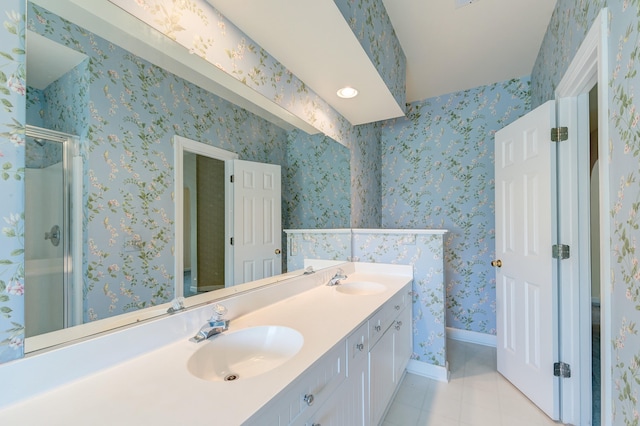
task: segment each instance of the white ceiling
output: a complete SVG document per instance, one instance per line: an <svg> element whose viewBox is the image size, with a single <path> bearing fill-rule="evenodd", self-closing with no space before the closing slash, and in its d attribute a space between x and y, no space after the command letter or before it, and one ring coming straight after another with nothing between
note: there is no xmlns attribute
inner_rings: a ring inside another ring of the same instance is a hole
<svg viewBox="0 0 640 426"><path fill-rule="evenodd" d="M407 102L423 100L431 97L524 76L530 75L557 0L480 0L456 9L454 0L382 0L407 58Z"/></svg>
<svg viewBox="0 0 640 426"><path fill-rule="evenodd" d="M411 102L530 74L556 2L552 0L382 0L407 58L407 101ZM207 0L244 32L295 74L353 124L375 121L403 115L386 102L395 103L389 92L370 82L376 81L376 73L366 55L354 49L355 37L348 29L333 0L298 0L294 2L283 0ZM358 98L346 101L338 99L334 92L343 84L354 85L360 92ZM456 7L460 3L469 3L464 6Z"/></svg>
<svg viewBox="0 0 640 426"><path fill-rule="evenodd" d="M87 56L74 50L52 41L32 31L27 31L27 80L30 86L42 90L61 77L82 62Z"/></svg>
<svg viewBox="0 0 640 426"><path fill-rule="evenodd" d="M291 71L316 93L354 125L405 115L378 73L333 0L207 0L223 15ZM337 89L350 85L360 92L355 99L343 99L337 96Z"/></svg>

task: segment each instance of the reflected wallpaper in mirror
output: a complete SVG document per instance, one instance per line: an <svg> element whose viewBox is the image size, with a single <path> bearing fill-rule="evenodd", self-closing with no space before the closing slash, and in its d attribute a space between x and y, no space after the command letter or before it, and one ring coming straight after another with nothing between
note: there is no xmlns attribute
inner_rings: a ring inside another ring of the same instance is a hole
<svg viewBox="0 0 640 426"><path fill-rule="evenodd" d="M283 169L283 192L291 195L283 202L285 227L289 218L303 216L312 210L332 219L326 226L349 226L349 149L321 135L310 136L298 131L294 135L160 68L33 4L28 5L28 29L86 55L86 59L44 89L28 87L27 112L29 124L78 135L85 172L83 186L84 213L83 262L83 322L97 320L170 301L174 295L173 245L174 231L172 190L173 178L173 158L171 137L176 134L238 153L242 159L280 165ZM334 195L322 212L302 205L312 200L325 199L324 195L316 193L318 184ZM287 174L289 153L293 156L294 166L302 168ZM314 151L296 140L301 137L321 150ZM303 147L299 153L293 147ZM305 222L297 218L294 223Z"/></svg>

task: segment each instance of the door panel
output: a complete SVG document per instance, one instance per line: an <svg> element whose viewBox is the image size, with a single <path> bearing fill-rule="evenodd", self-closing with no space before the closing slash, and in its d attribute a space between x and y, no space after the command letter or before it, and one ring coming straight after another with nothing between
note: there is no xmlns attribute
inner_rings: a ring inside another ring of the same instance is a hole
<svg viewBox="0 0 640 426"><path fill-rule="evenodd" d="M557 420L559 412L558 379L553 376L553 364L557 357L557 329L556 288L552 257L553 229L552 199L555 195L551 178L555 170L549 137L551 125L555 120L554 102L549 102L496 133L495 145L496 209L496 257L502 261L502 267L496 268L498 370L530 399L551 417Z"/></svg>
<svg viewBox="0 0 640 426"><path fill-rule="evenodd" d="M234 160L233 170L234 178L234 205L233 230L234 284L256 280L280 274L282 270L281 249L281 173L280 166L239 160Z"/></svg>

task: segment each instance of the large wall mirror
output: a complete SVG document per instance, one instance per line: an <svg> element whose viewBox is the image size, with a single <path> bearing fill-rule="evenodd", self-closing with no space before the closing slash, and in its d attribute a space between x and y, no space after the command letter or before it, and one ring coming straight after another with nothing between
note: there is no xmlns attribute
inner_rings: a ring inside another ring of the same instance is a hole
<svg viewBox="0 0 640 426"><path fill-rule="evenodd" d="M27 352L166 313L170 301L185 290L184 281L176 286L178 274L184 280L184 268L176 269L175 260L177 246L174 189L175 178L173 137L177 135L236 154L242 160L279 166L282 170L282 214L276 218L282 227L346 227L350 226L349 149L322 135L311 135L257 115L228 101L196 84L128 51L124 32L113 35L120 45L95 35L103 30L83 27L72 22L73 14L63 18L43 7L57 2L38 0L27 4L27 77L27 124L71 135L77 140L77 160L82 164L82 173L75 179L80 196L76 203L81 214L69 227L80 229L75 235L77 257L76 278L65 292L74 294L74 320L67 323L68 328L52 333L30 335L25 344ZM222 296L241 290L216 289L222 284L204 285ZM277 245L282 246L282 233L273 236ZM330 206L331 214L312 206ZM54 72L53 62L67 64ZM43 50L51 54L48 59L38 55ZM318 188L331 193L331 202ZM34 197L27 188L26 200ZM183 235L179 242L183 244L189 238ZM189 243L188 250L199 250ZM168 60L158 58L159 65Z"/></svg>

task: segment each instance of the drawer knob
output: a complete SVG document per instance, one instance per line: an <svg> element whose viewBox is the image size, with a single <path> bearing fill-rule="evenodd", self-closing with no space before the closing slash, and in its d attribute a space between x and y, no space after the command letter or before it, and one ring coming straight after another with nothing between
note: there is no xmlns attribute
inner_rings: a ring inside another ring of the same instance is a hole
<svg viewBox="0 0 640 426"><path fill-rule="evenodd" d="M381 331L381 326L379 325L376 325L374 328L376 329L374 330L378 332Z"/></svg>
<svg viewBox="0 0 640 426"><path fill-rule="evenodd" d="M397 331L398 329L398 332L401 328L401 324L397 324L395 327Z"/></svg>
<svg viewBox="0 0 640 426"><path fill-rule="evenodd" d="M398 310L400 310L401 306L399 305L395 305L395 309Z"/></svg>
<svg viewBox="0 0 640 426"><path fill-rule="evenodd" d="M356 347L359 351L363 351L364 347L364 344L362 343L358 343L356 346Z"/></svg>
<svg viewBox="0 0 640 426"><path fill-rule="evenodd" d="M305 403L309 406L312 406L314 402L314 398L313 394L305 394L303 399Z"/></svg>

